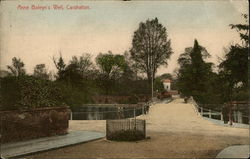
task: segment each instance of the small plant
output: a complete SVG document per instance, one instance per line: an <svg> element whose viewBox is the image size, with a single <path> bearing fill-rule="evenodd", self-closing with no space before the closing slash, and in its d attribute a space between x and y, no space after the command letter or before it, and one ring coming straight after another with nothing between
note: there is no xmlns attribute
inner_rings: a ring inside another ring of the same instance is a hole
<svg viewBox="0 0 250 159"><path fill-rule="evenodd" d="M108 140L121 141L136 141L145 139L145 135L143 134L144 133L138 130L120 130L122 131L118 131L107 137Z"/></svg>

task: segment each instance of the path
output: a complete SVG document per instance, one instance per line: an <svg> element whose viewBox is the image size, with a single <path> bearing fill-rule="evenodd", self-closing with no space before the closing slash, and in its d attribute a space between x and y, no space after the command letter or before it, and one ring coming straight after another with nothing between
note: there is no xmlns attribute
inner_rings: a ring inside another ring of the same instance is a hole
<svg viewBox="0 0 250 159"><path fill-rule="evenodd" d="M3 144L1 149L1 153L5 158L20 156L30 154L35 152L39 152L54 149L72 145L91 141L99 139L105 137L104 133L89 131L73 131L66 135L47 137L25 141Z"/></svg>
<svg viewBox="0 0 250 159"><path fill-rule="evenodd" d="M244 158L246 159L250 157L249 153L250 154L249 150L250 152L250 148L249 145L236 145L234 146L230 146L221 151L216 157L217 158L224 158L222 159L229 158Z"/></svg>
<svg viewBox="0 0 250 159"><path fill-rule="evenodd" d="M217 124L207 120L200 116L199 116L195 113L193 105L189 103L184 103L182 99L179 98L174 100L171 103L167 104L157 104L153 106L150 110L149 114L145 115L143 115L138 118L145 119L146 119L147 125L147 130L149 131L166 132L185 132L203 135L224 135L243 136L247 137L249 134L249 130L245 128L224 127L224 126L217 125Z"/></svg>
<svg viewBox="0 0 250 159"><path fill-rule="evenodd" d="M34 158L41 159L48 158L52 159L61 158L134 158L214 158L223 149L231 145L241 145L248 144L249 140L249 130L243 128L223 127L204 119L196 114L192 105L190 104L183 103L183 99L174 99L171 103L165 104L159 104L153 105L150 109L149 114L137 117L141 119L146 119L147 135L150 136L150 139L137 142L114 142L103 139L88 143L60 149L38 154L31 156L27 156L28 159ZM70 121L70 130L92 130L105 132L105 121L100 120L98 121Z"/></svg>

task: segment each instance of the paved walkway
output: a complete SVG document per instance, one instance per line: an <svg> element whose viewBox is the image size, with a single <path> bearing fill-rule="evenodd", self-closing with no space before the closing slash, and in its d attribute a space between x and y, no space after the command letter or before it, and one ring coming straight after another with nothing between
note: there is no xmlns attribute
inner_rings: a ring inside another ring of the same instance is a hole
<svg viewBox="0 0 250 159"><path fill-rule="evenodd" d="M234 123L231 125L223 123L225 122L221 120L212 119L207 117L202 117L205 119L218 125L228 127L243 128L249 129L250 128L248 124Z"/></svg>
<svg viewBox="0 0 250 159"><path fill-rule="evenodd" d="M151 107L149 112L147 115L143 115L137 118L146 119L147 127L147 131L162 132L185 132L197 134L202 135L219 135L224 136L228 135L235 136L249 137L249 128L241 128L221 126L216 123L207 120L200 116L195 113L194 106L190 103L184 103L184 99L178 98L167 104L161 104L159 103Z"/></svg>
<svg viewBox="0 0 250 159"><path fill-rule="evenodd" d="M55 136L51 137L47 137L20 142L3 144L1 149L2 156L7 158L12 157L21 156L34 153L37 152L49 150L68 146L81 143L87 142L105 137L105 133L96 132L90 131L70 131L67 135Z"/></svg>
<svg viewBox="0 0 250 159"><path fill-rule="evenodd" d="M172 102L168 104L160 104L154 105L150 110L150 114L139 117L147 120L147 130L154 130L162 132L166 131L179 132L188 132L202 135L203 134L208 136L213 135L226 136L226 135L242 137L244 136L249 138L249 125L245 124L240 124L234 123L233 127L225 125L222 121L216 120L211 119L199 116L195 113L193 105L189 103L184 103L182 99L177 99ZM217 158L249 158L249 145L238 146L231 146L223 150L218 154Z"/></svg>
<svg viewBox="0 0 250 159"><path fill-rule="evenodd" d="M246 158L246 159L250 157L250 149L249 145L239 145L235 146L230 146L221 151L216 157L217 158Z"/></svg>

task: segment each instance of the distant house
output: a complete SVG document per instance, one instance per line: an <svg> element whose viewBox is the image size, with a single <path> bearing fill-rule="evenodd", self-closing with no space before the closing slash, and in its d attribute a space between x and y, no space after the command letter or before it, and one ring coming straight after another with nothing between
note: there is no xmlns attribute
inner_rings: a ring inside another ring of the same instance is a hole
<svg viewBox="0 0 250 159"><path fill-rule="evenodd" d="M9 72L4 70L0 70L0 78L2 78L8 76L10 73Z"/></svg>
<svg viewBox="0 0 250 159"><path fill-rule="evenodd" d="M164 79L162 80L164 88L166 91L171 91L171 80L169 79Z"/></svg>

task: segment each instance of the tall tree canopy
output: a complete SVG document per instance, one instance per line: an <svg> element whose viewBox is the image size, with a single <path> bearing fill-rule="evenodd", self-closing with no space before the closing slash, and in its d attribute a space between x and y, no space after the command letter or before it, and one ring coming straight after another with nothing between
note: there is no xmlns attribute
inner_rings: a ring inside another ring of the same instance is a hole
<svg viewBox="0 0 250 159"><path fill-rule="evenodd" d="M26 72L24 68L24 64L25 65L21 59L19 58L14 57L13 59L12 57L12 65L7 65L7 67L10 71L13 76L18 76L25 75L25 71Z"/></svg>
<svg viewBox="0 0 250 159"><path fill-rule="evenodd" d="M69 63L74 65L78 68L77 69L82 77L87 77L90 73L93 68L94 68L93 64L91 60L91 55L87 53L86 54L82 54L80 57L74 56L72 58Z"/></svg>
<svg viewBox="0 0 250 159"><path fill-rule="evenodd" d="M184 53L179 56L178 62L180 66L180 68L178 74L178 81L177 83L179 91L186 96L192 96L199 102L205 102L206 98L204 92L207 91L208 87L208 81L210 76L212 72L212 63L208 63L204 61L204 59L210 56L204 47L203 47L199 45L197 40L194 41L194 46L192 47L186 48Z"/></svg>
<svg viewBox="0 0 250 159"><path fill-rule="evenodd" d="M125 59L123 55L117 55L111 54L113 53L109 51L108 53L104 54L100 53L96 58L96 62L99 67L101 75L100 77L100 81L101 87L103 87L105 90L107 95L110 92L114 84L115 80L116 80L122 76L128 65L127 64Z"/></svg>
<svg viewBox="0 0 250 159"><path fill-rule="evenodd" d="M139 28L135 31L133 36L132 47L130 51L132 59L136 62L136 66L143 72L147 74L148 80L150 82L153 75L153 80L159 66L163 65L167 65L167 60L171 57L169 56L173 53L170 45L171 43L168 37L166 28L161 24L159 23L157 18L156 18L152 20L147 20L144 24L142 21L139 25Z"/></svg>
<svg viewBox="0 0 250 159"><path fill-rule="evenodd" d="M43 79L47 79L47 81L50 77L50 75L47 71L45 64L37 64L34 69L34 71L33 75L36 77L42 78Z"/></svg>
<svg viewBox="0 0 250 159"><path fill-rule="evenodd" d="M60 52L60 57L58 59L55 57L53 57L53 60L54 64L58 71L57 74L57 78L60 78L61 77L61 73L65 70L66 65L62 56Z"/></svg>
<svg viewBox="0 0 250 159"><path fill-rule="evenodd" d="M241 44L234 44L229 47L228 51L225 56L225 59L220 63L219 68L220 68L219 72L221 77L224 81L226 95L227 97L227 101L238 100L246 100L247 96L248 74L250 75L248 70L249 64L248 66L249 48L249 28L248 19L247 15L243 15L243 16L246 21L246 23L242 24L230 24L231 28L236 30L239 34L241 38ZM238 95L236 95L240 93L244 96L240 97ZM235 97L237 96L239 97L238 99Z"/></svg>
<svg viewBox="0 0 250 159"><path fill-rule="evenodd" d="M122 73L127 66L127 64L123 55L117 55L111 54L113 53L109 51L107 54L104 54L100 53L96 58L96 62L99 67L101 71L106 77L107 78L114 78L118 77L117 75Z"/></svg>

